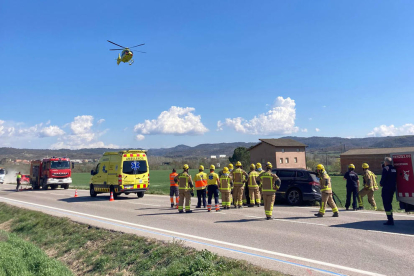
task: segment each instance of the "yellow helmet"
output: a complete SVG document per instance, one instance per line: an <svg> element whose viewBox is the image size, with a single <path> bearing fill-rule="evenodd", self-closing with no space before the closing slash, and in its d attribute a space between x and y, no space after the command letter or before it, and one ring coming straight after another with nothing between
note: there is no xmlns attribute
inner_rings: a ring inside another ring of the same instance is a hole
<svg viewBox="0 0 414 276"><path fill-rule="evenodd" d="M257 163L256 166L257 169L262 168L262 167L261 163Z"/></svg>
<svg viewBox="0 0 414 276"><path fill-rule="evenodd" d="M188 170L189 168L188 164L184 164L183 167L184 170Z"/></svg>
<svg viewBox="0 0 414 276"><path fill-rule="evenodd" d="M233 169L233 167L234 169L233 164L230 163L228 166L228 169Z"/></svg>
<svg viewBox="0 0 414 276"><path fill-rule="evenodd" d="M223 173L228 173L229 171L230 170L226 167L223 168Z"/></svg>
<svg viewBox="0 0 414 276"><path fill-rule="evenodd" d="M351 169L355 169L355 165L353 164L349 164L348 168Z"/></svg>
<svg viewBox="0 0 414 276"><path fill-rule="evenodd" d="M324 165L320 164L318 164L316 168L318 170L325 171Z"/></svg>
<svg viewBox="0 0 414 276"><path fill-rule="evenodd" d="M251 170L255 170L256 168L255 164L251 164L250 167Z"/></svg>
<svg viewBox="0 0 414 276"><path fill-rule="evenodd" d="M269 162L267 162L266 165L267 168L272 168L272 164Z"/></svg>
<svg viewBox="0 0 414 276"><path fill-rule="evenodd" d="M369 167L370 166L366 163L363 163L362 166L363 169L368 169Z"/></svg>
<svg viewBox="0 0 414 276"><path fill-rule="evenodd" d="M204 170L204 166L202 165L200 165L199 168L199 170Z"/></svg>
<svg viewBox="0 0 414 276"><path fill-rule="evenodd" d="M241 167L242 165L243 164L239 161L236 162L236 167Z"/></svg>
<svg viewBox="0 0 414 276"><path fill-rule="evenodd" d="M215 170L215 166L213 165L211 165L210 168L210 170Z"/></svg>

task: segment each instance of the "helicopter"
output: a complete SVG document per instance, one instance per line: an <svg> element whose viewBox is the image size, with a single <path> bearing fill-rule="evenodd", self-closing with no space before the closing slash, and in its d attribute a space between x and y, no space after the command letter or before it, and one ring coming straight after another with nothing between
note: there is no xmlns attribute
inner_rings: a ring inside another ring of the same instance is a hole
<svg viewBox="0 0 414 276"><path fill-rule="evenodd" d="M141 44L131 47L125 47L108 40L107 41L113 44L122 48L123 49L110 49L111 51L114 50L121 50L122 52L122 53L118 55L117 61L117 65L119 65L121 61L125 63L128 62L130 66L131 65L135 62L134 61L132 58L133 56L133 52L129 49L132 48L136 47L141 46L146 44ZM138 51L137 52L145 53L146 52Z"/></svg>

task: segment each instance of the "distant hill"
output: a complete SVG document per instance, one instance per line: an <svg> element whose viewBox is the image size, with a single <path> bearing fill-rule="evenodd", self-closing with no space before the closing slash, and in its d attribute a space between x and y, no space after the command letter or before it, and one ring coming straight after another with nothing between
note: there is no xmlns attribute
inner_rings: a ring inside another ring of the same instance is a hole
<svg viewBox="0 0 414 276"><path fill-rule="evenodd" d="M324 137L282 137L293 139L307 145L307 151L318 151L323 150L344 152L342 151L354 148L397 147L403 147L414 146L414 136L395 136L393 137L380 137L358 138ZM244 147L249 148L259 142L252 142L248 143L240 142L232 143L201 144L194 147L184 145L180 145L171 148L149 149L148 156L157 156L177 158L182 157L208 157L212 155L223 155L230 156L236 147ZM65 156L74 159L90 159L99 158L105 151L118 151L114 149L101 148L73 150L65 149L54 150L38 149L20 149L4 147L0 149L0 159L5 158L27 159L30 160L43 158L47 156Z"/></svg>

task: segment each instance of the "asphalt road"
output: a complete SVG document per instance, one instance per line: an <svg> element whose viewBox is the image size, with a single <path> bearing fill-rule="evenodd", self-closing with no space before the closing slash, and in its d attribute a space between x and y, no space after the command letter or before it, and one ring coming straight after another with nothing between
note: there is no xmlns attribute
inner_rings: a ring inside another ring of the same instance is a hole
<svg viewBox="0 0 414 276"><path fill-rule="evenodd" d="M384 226L385 216L384 212L362 211L350 211L340 210L340 218L332 218L329 210L324 218L317 218L312 215L318 211L316 207L303 207L275 206L272 220L266 221L263 207L225 210L209 213L204 209L194 209L192 214L179 214L177 210L170 208L169 197L157 195L146 195L141 200L133 195L119 197L115 202L109 202L109 195L100 195L94 199L89 196L89 191L78 190L78 197L74 198L74 190L23 191L16 193L13 185L0 185L0 201L58 216L68 217L73 220L93 225L163 240L182 240L185 245L201 249L206 249L221 255L248 261L256 265L294 275L414 275L414 215L395 214L395 227ZM192 201L193 209L196 202Z"/></svg>

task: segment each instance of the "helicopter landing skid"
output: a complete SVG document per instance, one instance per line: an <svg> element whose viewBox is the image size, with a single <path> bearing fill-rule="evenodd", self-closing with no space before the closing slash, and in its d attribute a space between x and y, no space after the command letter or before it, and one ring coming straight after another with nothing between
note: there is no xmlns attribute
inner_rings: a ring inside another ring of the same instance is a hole
<svg viewBox="0 0 414 276"><path fill-rule="evenodd" d="M129 65L132 65L134 62L135 61L131 59L129 63Z"/></svg>

